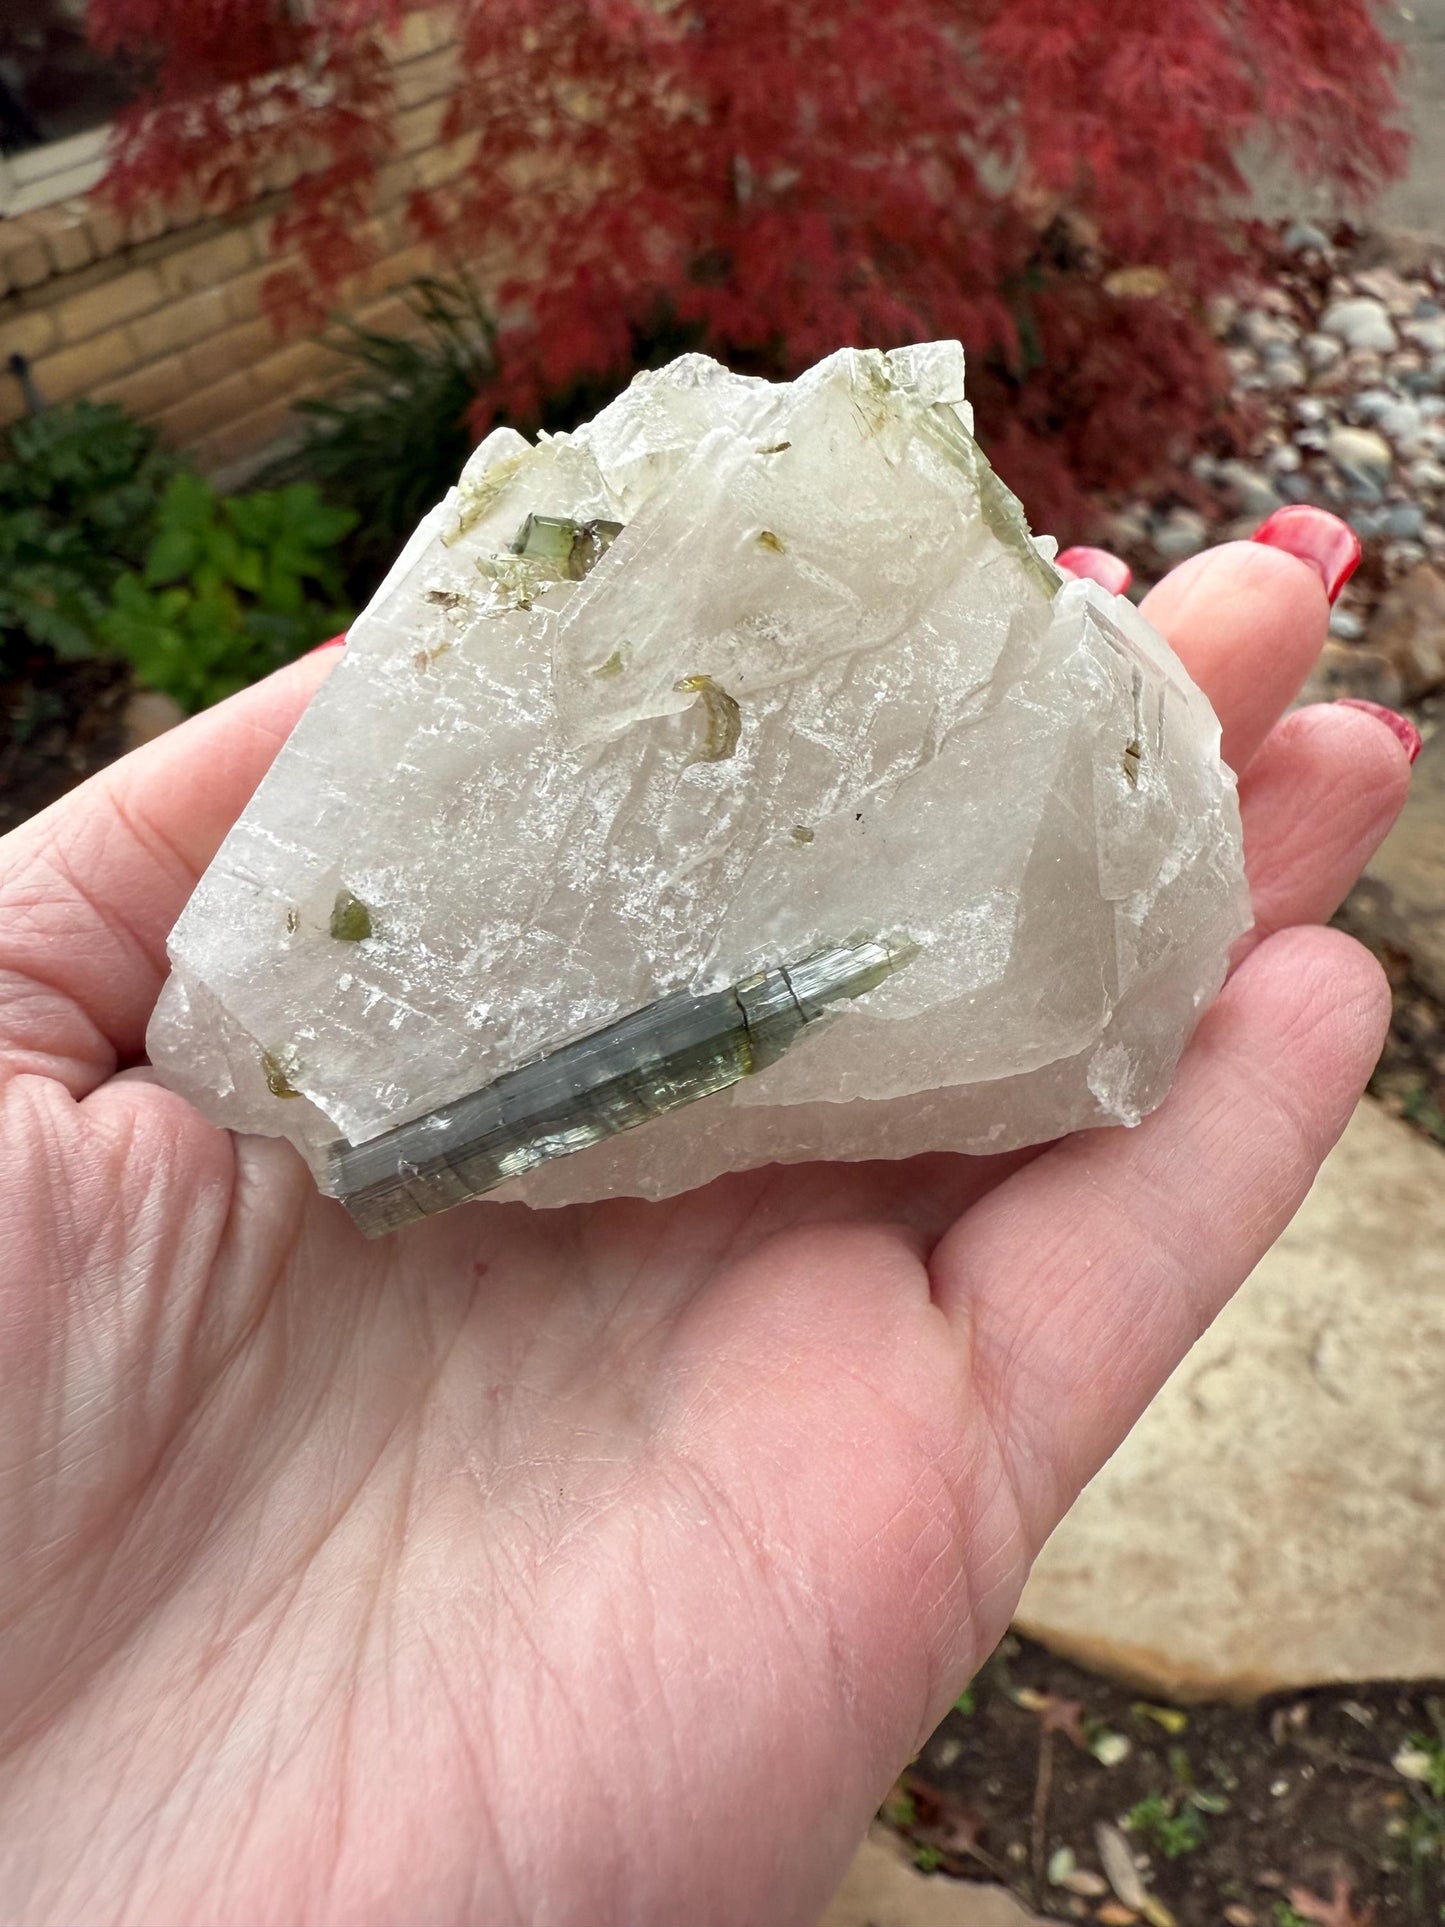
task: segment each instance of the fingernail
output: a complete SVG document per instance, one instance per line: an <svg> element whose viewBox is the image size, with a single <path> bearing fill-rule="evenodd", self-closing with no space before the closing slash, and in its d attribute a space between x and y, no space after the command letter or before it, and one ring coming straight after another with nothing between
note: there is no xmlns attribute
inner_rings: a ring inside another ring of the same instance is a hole
<svg viewBox="0 0 1445 1927"><path fill-rule="evenodd" d="M1383 705L1365 699L1348 697L1337 699L1337 706L1349 707L1373 716L1392 732L1404 747L1409 762L1413 764L1421 752L1422 739L1414 724L1402 714Z"/></svg>
<svg viewBox="0 0 1445 1927"><path fill-rule="evenodd" d="M326 650L345 646L347 635L342 634L315 646L308 654L320 653Z"/></svg>
<svg viewBox="0 0 1445 1927"><path fill-rule="evenodd" d="M1310 505L1289 505L1273 512L1255 533L1254 541L1283 550L1314 567L1320 576L1332 605L1360 563L1362 552L1359 538L1346 522L1324 510Z"/></svg>
<svg viewBox="0 0 1445 1927"><path fill-rule="evenodd" d="M1132 570L1124 560L1108 551L1096 547L1080 546L1068 549L1058 556L1058 563L1076 576L1093 580L1112 593L1120 596L1126 592L1132 581Z"/></svg>

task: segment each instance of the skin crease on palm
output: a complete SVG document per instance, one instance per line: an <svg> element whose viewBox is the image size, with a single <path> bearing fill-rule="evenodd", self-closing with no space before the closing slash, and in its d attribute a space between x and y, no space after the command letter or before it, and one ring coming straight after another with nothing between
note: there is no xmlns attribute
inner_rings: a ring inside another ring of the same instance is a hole
<svg viewBox="0 0 1445 1927"><path fill-rule="evenodd" d="M1184 564L1147 605L1219 709L1241 789L1258 922L1162 1109L1135 1131L1096 1131L1028 1156L756 1171L660 1206L624 1201L547 1213L482 1202L369 1245L280 1143L232 1139L136 1069L172 920L335 654L308 659L127 758L0 844L0 1891L6 1917L27 1922L643 1923L805 1923L816 1916L887 1786L1003 1632L1040 1542L1299 1204L1377 1058L1389 1001L1378 966L1343 935L1320 930L1404 800L1408 760L1388 728L1350 708L1281 713L1316 657L1329 617L1318 575L1291 554L1243 543Z"/></svg>

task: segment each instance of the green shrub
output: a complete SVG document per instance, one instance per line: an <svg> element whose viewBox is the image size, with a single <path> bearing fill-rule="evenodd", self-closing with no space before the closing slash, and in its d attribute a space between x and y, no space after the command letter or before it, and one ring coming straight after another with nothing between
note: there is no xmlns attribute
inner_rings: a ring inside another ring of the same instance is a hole
<svg viewBox="0 0 1445 1927"><path fill-rule="evenodd" d="M165 490L178 469L175 460L158 447L155 435L114 406L82 402L45 411L10 428L0 469L0 675L18 676L37 648L48 648L63 658L88 657L100 646L99 627L118 576L143 562Z"/></svg>
<svg viewBox="0 0 1445 1927"><path fill-rule="evenodd" d="M346 548L350 588L358 597L370 594L419 521L454 482L474 443L467 419L479 388L492 372L494 328L475 293L466 286L425 279L414 284L404 296L423 327L417 338L389 335L343 320L330 346L354 368L354 377L338 396L301 401L296 407L305 427L298 447L266 471L264 480L315 482L331 500L353 511L356 529Z"/></svg>
<svg viewBox="0 0 1445 1927"><path fill-rule="evenodd" d="M103 644L128 659L140 681L173 695L186 709L199 709L232 693L347 626L336 546L355 524L354 512L329 505L309 483L223 498L198 476L175 475L166 489L143 566L120 575L98 629Z"/></svg>

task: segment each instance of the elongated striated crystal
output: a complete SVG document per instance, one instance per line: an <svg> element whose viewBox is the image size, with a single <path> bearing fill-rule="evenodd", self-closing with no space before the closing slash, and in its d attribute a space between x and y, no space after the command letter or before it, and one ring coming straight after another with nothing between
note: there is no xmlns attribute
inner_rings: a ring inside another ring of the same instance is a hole
<svg viewBox="0 0 1445 1927"><path fill-rule="evenodd" d="M1004 1149L1094 1124L1131 1123L1159 1102L1247 916L1235 790L1210 706L1138 611L1090 582L1064 582L973 439L958 344L934 343L888 353L841 351L789 385L739 377L696 355L641 378L585 428L530 444L510 429L490 435L397 564L171 933L172 973L149 1032L156 1069L221 1123L290 1138L329 1188L366 1168L383 1182L389 1134L487 1091L524 1089L548 1112L522 1128L567 1150L506 1178L504 1193L548 1204L621 1193L666 1196L722 1172L774 1160ZM906 933L918 950L908 965L803 1029L778 1059L676 1109L657 1104L643 1072L618 1087L650 1121L599 1136L596 1092L559 1111L551 1086L560 1065L598 1063L598 1035L654 1022L670 1000L720 997L860 931Z"/></svg>
<svg viewBox="0 0 1445 1927"><path fill-rule="evenodd" d="M429 1115L362 1144L333 1146L330 1162L331 1187L363 1230L374 1236L483 1194L556 1158L567 1156L730 1086L775 1062L807 1026L820 1020L835 1003L872 992L916 953L908 941L860 938L753 976L732 987L699 995L683 990Z"/></svg>

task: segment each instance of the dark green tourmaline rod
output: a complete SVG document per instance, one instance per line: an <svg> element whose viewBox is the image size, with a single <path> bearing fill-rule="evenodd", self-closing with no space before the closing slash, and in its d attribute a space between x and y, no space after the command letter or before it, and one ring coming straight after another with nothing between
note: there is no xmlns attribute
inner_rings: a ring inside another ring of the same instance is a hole
<svg viewBox="0 0 1445 1927"><path fill-rule="evenodd" d="M502 1077L488 1087L359 1145L337 1144L330 1153L330 1188L367 1236L377 1236L481 1195L551 1159L564 1156L720 1090L776 1061L805 1028L823 1017L831 1005L872 991L917 953L910 940L860 936L700 996L681 990Z"/></svg>

